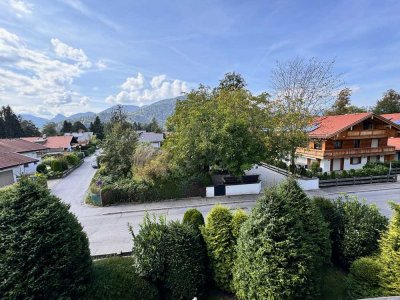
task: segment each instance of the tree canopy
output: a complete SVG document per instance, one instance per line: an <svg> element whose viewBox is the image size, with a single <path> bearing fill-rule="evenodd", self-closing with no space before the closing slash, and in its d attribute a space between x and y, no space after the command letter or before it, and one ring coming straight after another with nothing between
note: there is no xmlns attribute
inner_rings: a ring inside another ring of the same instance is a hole
<svg viewBox="0 0 400 300"><path fill-rule="evenodd" d="M383 95L382 99L379 100L374 108L374 112L377 114L382 114L399 113L400 111L400 94L394 90L390 89Z"/></svg>
<svg viewBox="0 0 400 300"><path fill-rule="evenodd" d="M339 92L335 101L332 107L326 111L325 115L340 115L365 112L366 110L367 109L359 107L352 105L351 104L351 100L350 98L352 91L350 88L344 88Z"/></svg>
<svg viewBox="0 0 400 300"><path fill-rule="evenodd" d="M242 174L254 164L260 162L267 153L265 128L268 121L268 110L264 108L268 106L268 98L266 94L255 96L239 85L237 89L225 88L225 83L213 90L202 85L196 90L191 91L187 96L187 100L177 102L175 114L170 117L168 126L174 131L166 141L165 147L171 154L174 161L190 173L207 172L211 169L225 171L238 175Z"/></svg>
<svg viewBox="0 0 400 300"><path fill-rule="evenodd" d="M96 116L94 122L90 123L90 127L89 129L96 137L97 138L101 140L104 138L104 126L99 117L100 116Z"/></svg>
<svg viewBox="0 0 400 300"><path fill-rule="evenodd" d="M45 124L42 130L42 133L48 136L56 136L58 134L57 125L57 124L53 122L48 122L50 123Z"/></svg>

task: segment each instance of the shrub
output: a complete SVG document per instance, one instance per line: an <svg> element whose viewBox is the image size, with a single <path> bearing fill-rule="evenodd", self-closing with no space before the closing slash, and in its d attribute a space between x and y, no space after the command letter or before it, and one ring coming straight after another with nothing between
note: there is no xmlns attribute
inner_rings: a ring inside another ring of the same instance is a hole
<svg viewBox="0 0 400 300"><path fill-rule="evenodd" d="M201 212L195 208L192 208L187 210L186 211L183 218L183 224L191 225L192 226L197 230L199 230L199 227L205 225L204 218Z"/></svg>
<svg viewBox="0 0 400 300"><path fill-rule="evenodd" d="M124 190L124 189L114 185L105 185L101 190L101 192L102 202L104 206L114 204L116 203L127 202L128 198L127 194Z"/></svg>
<svg viewBox="0 0 400 300"><path fill-rule="evenodd" d="M81 152L77 152L76 155L77 155L79 159L84 159L85 157L85 153Z"/></svg>
<svg viewBox="0 0 400 300"><path fill-rule="evenodd" d="M139 275L149 278L153 282L157 284L162 290L167 299L192 299L202 293L206 279L205 272L205 250L203 247L199 233L191 226L177 222L172 222L167 225L164 217L157 220L146 215L143 224L140 225L140 230L138 235L134 235L133 239L134 245L132 253L133 253L134 265Z"/></svg>
<svg viewBox="0 0 400 300"><path fill-rule="evenodd" d="M71 153L71 154L64 155L66 156L64 157L68 164L68 165L73 166L77 165L78 164L80 160L78 156L75 154Z"/></svg>
<svg viewBox="0 0 400 300"><path fill-rule="evenodd" d="M78 299L85 290L90 278L91 260L87 237L75 216L69 212L69 206L63 203L46 189L26 178L22 178L12 194L8 194L6 201L2 201L0 208L0 274L5 280L0 280L0 298L5 299Z"/></svg>
<svg viewBox="0 0 400 300"><path fill-rule="evenodd" d="M245 211L241 209L237 209L233 214L232 219L232 233L235 239L236 239L239 237L240 229L244 222L247 220L248 216Z"/></svg>
<svg viewBox="0 0 400 300"><path fill-rule="evenodd" d="M352 262L358 258L373 255L378 249L378 241L381 235L386 229L388 221L386 217L382 216L375 205L368 205L359 201L357 197L350 197L349 195L345 195L337 199L334 202L339 218L339 228L337 229L339 233L338 240L333 242L337 243L333 248L338 250L337 257L333 258L341 265L346 268L349 268Z"/></svg>
<svg viewBox="0 0 400 300"><path fill-rule="evenodd" d="M382 286L385 294L390 295L400 295L400 204L391 203L394 213L390 223L388 231L384 234L380 242L380 262L382 265L382 269L381 276Z"/></svg>
<svg viewBox="0 0 400 300"><path fill-rule="evenodd" d="M290 179L276 187L266 190L263 195L259 198L248 219L242 226L237 245L237 256L234 269L234 285L236 293L239 299L302 299L317 298L320 293L320 280L323 264L329 260L330 251L329 234L327 226L318 210L312 203L294 180Z"/></svg>
<svg viewBox="0 0 400 300"><path fill-rule="evenodd" d="M84 153L85 157L88 157L90 154L88 150L83 150L82 153Z"/></svg>
<svg viewBox="0 0 400 300"><path fill-rule="evenodd" d="M51 170L54 172L62 172L68 169L68 164L65 159L59 158L60 159L55 159L51 161Z"/></svg>
<svg viewBox="0 0 400 300"><path fill-rule="evenodd" d="M45 174L47 173L47 166L43 163L41 163L37 165L36 170L38 173Z"/></svg>
<svg viewBox="0 0 400 300"><path fill-rule="evenodd" d="M116 299L121 300L154 300L159 299L157 288L152 284L137 275L132 265L133 263L133 259L124 257L112 257L96 261L93 263L92 280L84 299L97 300L104 300L102 299L112 300Z"/></svg>
<svg viewBox="0 0 400 300"><path fill-rule="evenodd" d="M211 210L207 216L205 226L201 228L202 234L207 247L208 255L210 262L210 266L212 270L213 279L216 286L226 291L232 291L232 272L235 254L235 240L232 233L232 214L228 208L220 205L216 205Z"/></svg>
<svg viewBox="0 0 400 300"><path fill-rule="evenodd" d="M376 258L370 257L365 257L357 259L353 262L350 268L350 272L348 278L347 286L348 296L351 299L359 299L382 296L382 290L380 286L380 281L379 277L381 272L381 266Z"/></svg>
<svg viewBox="0 0 400 300"><path fill-rule="evenodd" d="M322 169L320 167L320 163L315 161L311 164L310 169L312 173L312 174L316 174L320 172L321 172Z"/></svg>

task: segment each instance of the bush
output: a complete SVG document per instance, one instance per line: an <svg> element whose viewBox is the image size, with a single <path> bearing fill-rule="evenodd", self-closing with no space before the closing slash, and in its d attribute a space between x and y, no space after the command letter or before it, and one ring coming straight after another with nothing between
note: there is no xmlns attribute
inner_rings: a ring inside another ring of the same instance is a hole
<svg viewBox="0 0 400 300"><path fill-rule="evenodd" d="M243 224L248 218L248 216L245 211L241 209L237 209L233 214L232 219L232 233L235 239L236 239L239 237L240 229Z"/></svg>
<svg viewBox="0 0 400 300"><path fill-rule="evenodd" d="M208 255L210 262L210 266L212 270L213 279L216 286L226 291L232 291L232 273L235 254L235 240L232 231L232 214L228 208L220 205L216 205L211 210L207 216L205 226L201 228L202 234L207 247Z"/></svg>
<svg viewBox="0 0 400 300"><path fill-rule="evenodd" d="M114 185L105 185L101 190L102 203L105 206L117 203L126 202L128 201L128 196L126 192L123 188L118 187Z"/></svg>
<svg viewBox="0 0 400 300"><path fill-rule="evenodd" d="M80 160L78 156L75 154L71 153L71 154L64 155L66 156L64 157L68 164L68 165L73 166L77 165L78 164Z"/></svg>
<svg viewBox="0 0 400 300"><path fill-rule="evenodd" d="M51 161L51 170L54 172L62 172L68 169L68 164L65 159L61 158L57 159L55 159Z"/></svg>
<svg viewBox="0 0 400 300"><path fill-rule="evenodd" d="M47 166L43 163L41 163L37 165L36 170L38 173L45 174L47 173Z"/></svg>
<svg viewBox="0 0 400 300"><path fill-rule="evenodd" d="M85 153L81 152L77 152L76 154L78 158L82 160L83 159L85 158Z"/></svg>
<svg viewBox="0 0 400 300"><path fill-rule="evenodd" d="M22 178L12 193L8 194L8 198L2 201L0 208L0 272L2 279L0 283L0 298L5 299L79 299L81 294L85 291L90 278L91 266L91 259L86 235L75 216L69 212L69 206L63 203L46 189L26 178Z"/></svg>
<svg viewBox="0 0 400 300"><path fill-rule="evenodd" d="M146 277L159 286L167 299L191 299L202 294L206 280L205 257L205 250L203 247L199 233L191 226L177 222L172 222L167 225L164 218L157 220L146 215L143 224L141 224L139 234L133 237L134 246L132 253L133 253L134 265L139 275Z"/></svg>
<svg viewBox="0 0 400 300"><path fill-rule="evenodd" d="M379 260L382 265L381 279L383 290L386 295L400 295L400 204L391 203L394 212L389 227L388 231L384 234L380 242L380 252L381 252Z"/></svg>
<svg viewBox="0 0 400 300"><path fill-rule="evenodd" d="M241 299L302 299L317 298L320 293L323 264L329 261L330 251L329 232L320 212L292 178L276 187L266 190L263 195L259 198L248 219L242 226L237 245L237 256L234 269L234 285L237 297Z"/></svg>
<svg viewBox="0 0 400 300"><path fill-rule="evenodd" d="M378 249L378 241L381 235L386 229L388 221L386 217L382 216L375 205L368 205L359 201L357 197L352 197L345 195L334 201L339 220L339 224L330 226L339 226L338 230L339 236L333 242L338 244L334 244L333 248L338 250L337 257L332 258L345 268L349 268L353 261L361 257L373 255Z"/></svg>
<svg viewBox="0 0 400 300"><path fill-rule="evenodd" d="M382 290L380 286L380 281L379 277L381 272L381 266L376 258L370 257L364 257L358 259L354 261L350 268L350 272L348 278L347 288L348 294L349 299L357 299L370 298L375 297L382 296Z"/></svg>
<svg viewBox="0 0 400 300"><path fill-rule="evenodd" d="M201 212L195 208L192 208L187 210L186 211L183 218L183 224L191 225L192 226L197 230L199 230L199 227L205 225L204 218Z"/></svg>
<svg viewBox="0 0 400 300"><path fill-rule="evenodd" d="M87 157L90 155L89 151L87 150L83 150L82 153L84 153L84 156Z"/></svg>
<svg viewBox="0 0 400 300"><path fill-rule="evenodd" d="M97 300L112 300L116 299L121 300L154 300L159 299L157 288L152 284L148 282L144 279L138 276L132 266L133 262L133 258L119 257L113 257L96 261L93 263L92 280L88 290L85 295L84 299Z"/></svg>

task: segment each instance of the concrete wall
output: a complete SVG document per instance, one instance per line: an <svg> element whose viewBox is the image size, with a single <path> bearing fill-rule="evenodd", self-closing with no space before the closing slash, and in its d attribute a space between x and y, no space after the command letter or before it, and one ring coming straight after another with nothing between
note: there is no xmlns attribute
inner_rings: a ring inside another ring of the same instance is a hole
<svg viewBox="0 0 400 300"><path fill-rule="evenodd" d="M259 194L261 191L261 182L257 182L259 183L249 184L227 185L226 188L226 194L227 196L236 195L242 195Z"/></svg>
<svg viewBox="0 0 400 300"><path fill-rule="evenodd" d="M206 187L206 196L207 198L211 198L214 197L214 186L209 186L211 187Z"/></svg>

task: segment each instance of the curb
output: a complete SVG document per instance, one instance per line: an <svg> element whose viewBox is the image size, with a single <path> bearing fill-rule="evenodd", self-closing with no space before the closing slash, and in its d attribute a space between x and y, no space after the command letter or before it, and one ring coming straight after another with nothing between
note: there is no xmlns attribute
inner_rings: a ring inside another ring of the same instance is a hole
<svg viewBox="0 0 400 300"><path fill-rule="evenodd" d="M257 200L241 200L239 201L222 202L210 203L199 204L183 205L166 207L162 207L150 209L141 209L133 210L121 211L105 213L101 214L103 215L111 215L127 213L145 212L148 211L157 211L161 210L178 209L187 208L200 207L209 206L219 204L232 204L241 203L254 202Z"/></svg>
<svg viewBox="0 0 400 300"><path fill-rule="evenodd" d="M394 188L388 188L374 189L366 190L354 191L350 191L336 192L326 193L326 195L346 194L362 193L369 192L381 191L388 190L396 190L400 189L400 187L396 187Z"/></svg>

